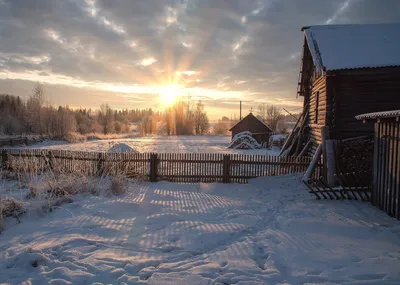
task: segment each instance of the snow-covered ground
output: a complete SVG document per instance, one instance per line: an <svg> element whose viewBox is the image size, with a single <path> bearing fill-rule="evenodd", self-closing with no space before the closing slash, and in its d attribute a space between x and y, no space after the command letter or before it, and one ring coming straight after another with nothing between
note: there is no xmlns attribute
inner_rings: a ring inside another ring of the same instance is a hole
<svg viewBox="0 0 400 285"><path fill-rule="evenodd" d="M11 225L0 235L0 284L220 284L400 284L400 222L387 216L369 204L357 201L316 201L300 182L300 176L282 176L256 179L245 185L233 184L177 184L165 182L151 183L144 182L131 188L131 192L123 196L111 197L77 196L74 203L68 204L46 215L31 213L21 219L21 224ZM9 182L2 185L12 188Z"/></svg>
<svg viewBox="0 0 400 285"><path fill-rule="evenodd" d="M47 141L29 146L29 148L37 148L60 149L68 150L91 151L106 151L112 146L117 143L123 143L139 152L175 153L183 153L187 152L194 153L232 153L255 154L260 154L275 155L279 154L279 148L274 147L273 149L269 150L265 149L247 150L235 150L227 148L231 141L231 136L155 136L153 137L142 137L113 140L102 140L90 141L83 143L77 143L71 144L61 141Z"/></svg>

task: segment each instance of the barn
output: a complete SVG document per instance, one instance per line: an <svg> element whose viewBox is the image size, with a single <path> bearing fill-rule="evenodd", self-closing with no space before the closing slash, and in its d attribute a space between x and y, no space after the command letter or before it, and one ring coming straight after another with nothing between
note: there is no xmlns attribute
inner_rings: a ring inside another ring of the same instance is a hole
<svg viewBox="0 0 400 285"><path fill-rule="evenodd" d="M303 27L304 38L301 67L297 92L297 96L303 97L303 113L296 128L288 140L291 144L286 146L286 150L291 147L290 151L286 151L286 155L297 155L302 152L312 156L321 142L324 134L328 139L340 140L360 136L373 136L374 130L372 125L364 124L354 118L358 114L396 109L400 109L400 24L368 24L366 25L327 25ZM301 151L306 147L308 148L306 152Z"/></svg>
<svg viewBox="0 0 400 285"><path fill-rule="evenodd" d="M229 131L233 132L232 133L232 138L239 133L246 131L251 132L254 139L255 139L260 143L268 143L270 135L271 135L272 131L272 129L263 122L251 113L249 113L249 114L232 127Z"/></svg>

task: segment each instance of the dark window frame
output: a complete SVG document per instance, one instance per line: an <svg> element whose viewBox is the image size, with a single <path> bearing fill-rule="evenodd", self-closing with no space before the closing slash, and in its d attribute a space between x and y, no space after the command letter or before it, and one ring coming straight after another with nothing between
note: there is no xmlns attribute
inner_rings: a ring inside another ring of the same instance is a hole
<svg viewBox="0 0 400 285"><path fill-rule="evenodd" d="M319 97L320 93L318 90L315 94L315 116L314 123L317 124L318 124L319 107Z"/></svg>

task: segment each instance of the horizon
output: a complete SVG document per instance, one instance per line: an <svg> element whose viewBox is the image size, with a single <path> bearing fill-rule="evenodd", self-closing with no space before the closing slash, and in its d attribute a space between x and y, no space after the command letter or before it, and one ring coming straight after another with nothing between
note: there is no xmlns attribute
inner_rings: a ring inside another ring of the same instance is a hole
<svg viewBox="0 0 400 285"><path fill-rule="evenodd" d="M10 94L26 99L37 82L43 84L46 96L53 105L98 109L101 104L107 103L114 109L145 109L162 110L180 96L190 96L194 101L201 100L204 104L210 119L214 120L239 114L239 101L243 101L243 116L262 103L271 104L295 112L303 106L302 98L296 99L296 89L300 67L303 42L302 26L328 24L367 24L400 22L400 2L395 0L379 1L368 0L324 1L311 0L301 1L189 1L120 1L114 4L105 0L43 1L39 2L0 0L0 94Z"/></svg>

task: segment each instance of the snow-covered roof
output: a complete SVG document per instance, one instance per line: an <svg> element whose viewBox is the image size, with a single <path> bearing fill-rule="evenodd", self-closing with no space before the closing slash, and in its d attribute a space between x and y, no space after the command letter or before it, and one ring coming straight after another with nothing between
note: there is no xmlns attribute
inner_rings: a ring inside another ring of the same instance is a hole
<svg viewBox="0 0 400 285"><path fill-rule="evenodd" d="M362 114L355 117L357 120L372 119L382 118L395 117L399 117L400 115L400 110L390 110L392 111L387 111L370 113Z"/></svg>
<svg viewBox="0 0 400 285"><path fill-rule="evenodd" d="M328 71L344 69L373 68L395 66L400 66L400 24L366 24L364 25L326 25L306 27L303 28L314 62L319 72L322 70Z"/></svg>

